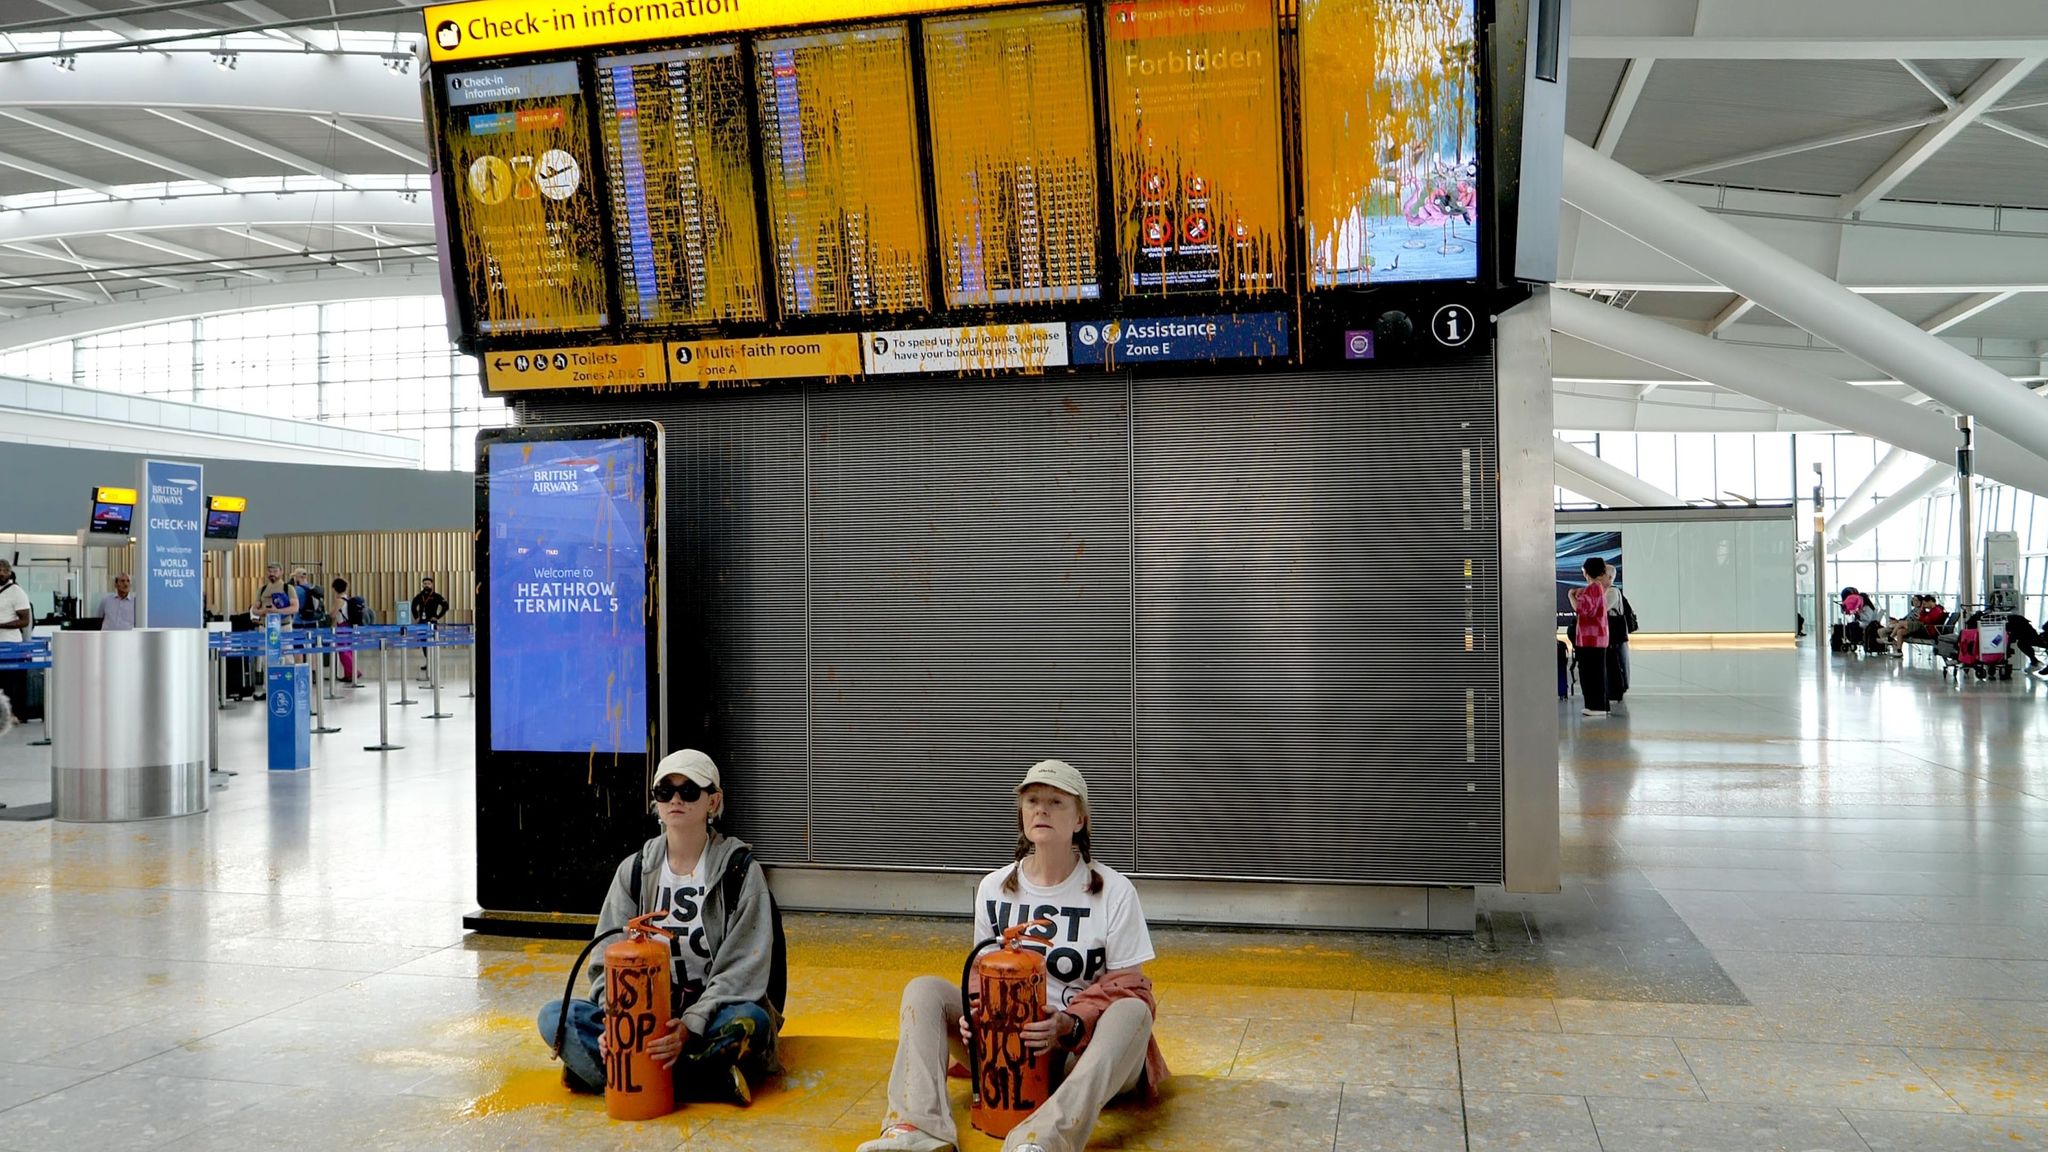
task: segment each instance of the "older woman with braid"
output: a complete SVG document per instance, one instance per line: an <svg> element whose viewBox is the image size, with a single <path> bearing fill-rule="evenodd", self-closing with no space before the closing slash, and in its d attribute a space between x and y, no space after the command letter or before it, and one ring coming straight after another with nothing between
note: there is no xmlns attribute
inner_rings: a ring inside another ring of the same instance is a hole
<svg viewBox="0 0 2048 1152"><path fill-rule="evenodd" d="M1155 1001L1141 965L1155 956L1135 888L1120 873L1091 859L1087 784L1079 771L1062 760L1044 760L1033 766L1015 790L1019 831L1014 862L983 877L976 895L974 939L983 940L1014 924L1043 918L1053 924L1030 935L1047 960L1048 1017L1024 1029L1024 1043L1031 1052L1056 1051L1055 1074L1065 1073L1053 1095L1007 1136L1005 1152L1081 1152L1104 1106L1116 1097L1139 1090L1156 1091L1168 1073L1152 1034ZM928 975L910 982L902 998L898 1047L888 1087L888 1108L880 1136L859 1146L859 1152L954 1152L958 1134L945 1085L950 1043L965 1044L966 1024L958 987L947 980Z"/></svg>

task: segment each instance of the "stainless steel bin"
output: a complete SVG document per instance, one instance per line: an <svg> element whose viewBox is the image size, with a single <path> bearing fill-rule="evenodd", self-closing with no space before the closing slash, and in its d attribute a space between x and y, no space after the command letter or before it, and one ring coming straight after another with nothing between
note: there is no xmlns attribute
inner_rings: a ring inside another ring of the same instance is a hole
<svg viewBox="0 0 2048 1152"><path fill-rule="evenodd" d="M74 822L126 821L182 816L206 810L208 798L210 682L206 633L199 629L141 629L130 631L62 631L52 637L51 689L48 714L52 743L52 787L56 820Z"/></svg>

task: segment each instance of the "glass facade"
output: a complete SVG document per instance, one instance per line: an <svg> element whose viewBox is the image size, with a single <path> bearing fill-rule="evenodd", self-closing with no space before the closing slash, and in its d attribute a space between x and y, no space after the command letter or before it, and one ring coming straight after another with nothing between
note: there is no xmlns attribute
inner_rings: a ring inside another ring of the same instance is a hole
<svg viewBox="0 0 2048 1152"><path fill-rule="evenodd" d="M1847 433L1653 433L1560 431L1557 437L1668 492L1683 503L1799 503L1802 533L1808 531L1815 463L1821 465L1830 516L1889 452L1887 444ZM1892 610L1903 611L1910 593L1935 593L1952 605L1960 598L1954 487L1949 483L1829 559L1828 582L1835 592L1846 585L1880 594ZM2012 531L2019 537L2024 612L2037 621L2048 614L2048 499L1980 479L1976 490L1981 584L1981 540L1986 531ZM1876 491L1880 497L1912 481L1928 464L1917 456L1908 458ZM1561 487L1555 493L1559 508L1596 507L1579 495Z"/></svg>
<svg viewBox="0 0 2048 1152"><path fill-rule="evenodd" d="M509 425L512 415L503 401L482 395L477 361L456 351L448 341L442 300L437 295L302 305L234 312L144 326L0 353L0 374L182 401L281 418L330 422L419 439L424 469L465 471L473 467L473 437L477 428Z"/></svg>

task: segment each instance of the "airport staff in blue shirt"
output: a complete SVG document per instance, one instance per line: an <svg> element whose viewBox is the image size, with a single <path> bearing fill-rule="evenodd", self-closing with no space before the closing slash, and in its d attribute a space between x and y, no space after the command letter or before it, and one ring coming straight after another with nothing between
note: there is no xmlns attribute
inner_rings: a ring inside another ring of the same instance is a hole
<svg viewBox="0 0 2048 1152"><path fill-rule="evenodd" d="M131 594L132 582L129 574L119 574L114 579L115 592L104 595L100 603L99 612L102 631L133 630L136 626L136 603Z"/></svg>

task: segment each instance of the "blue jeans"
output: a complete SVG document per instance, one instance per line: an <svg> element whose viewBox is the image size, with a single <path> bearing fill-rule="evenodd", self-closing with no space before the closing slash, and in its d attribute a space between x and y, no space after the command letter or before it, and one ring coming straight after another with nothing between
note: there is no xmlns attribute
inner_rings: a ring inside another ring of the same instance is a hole
<svg viewBox="0 0 2048 1152"><path fill-rule="evenodd" d="M734 1004L722 1009L713 1019L709 1036L692 1036L685 1044L684 1055L675 1068L675 1089L678 1100L687 1097L692 1080L736 1063L751 1081L757 1081L769 1066L776 1040L768 1012L757 1004ZM602 1008L587 998L568 1002L568 1025L560 1058L569 1071L592 1090L601 1090L605 1083L604 1063L598 1050L604 1025ZM735 1061L728 1052L707 1053L727 1026L743 1018L752 1019L754 1031L748 1052ZM537 1022L543 1041L552 1048L563 1009L563 1001L551 1001L540 1010ZM714 1081L709 1085L714 1091L723 1089L723 1084Z"/></svg>

